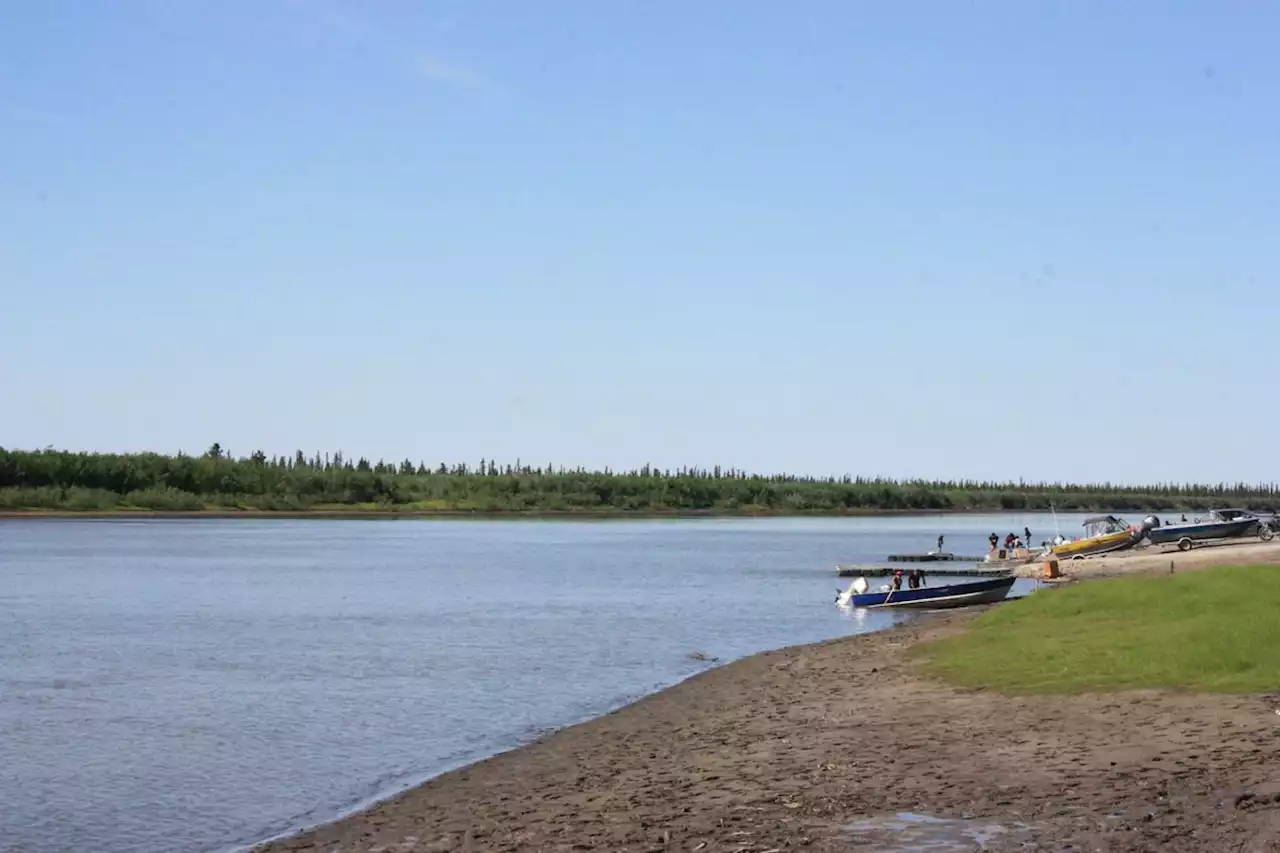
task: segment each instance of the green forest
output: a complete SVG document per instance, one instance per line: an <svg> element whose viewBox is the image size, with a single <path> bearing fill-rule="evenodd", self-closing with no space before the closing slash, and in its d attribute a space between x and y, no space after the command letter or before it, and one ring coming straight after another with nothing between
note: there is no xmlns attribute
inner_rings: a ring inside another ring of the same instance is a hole
<svg viewBox="0 0 1280 853"><path fill-rule="evenodd" d="M844 476L823 478L754 474L720 467L661 470L649 466L625 472L499 463L490 459L432 466L406 459L397 463L350 458L342 453L269 457L260 451L236 459L216 443L201 455L77 453L50 449L32 451L0 449L0 511L195 511L465 513L669 514L674 513L773 514L852 514L881 511L948 510L1171 511L1234 505L1275 512L1280 506L1277 484L1186 484L1133 485L896 480Z"/></svg>

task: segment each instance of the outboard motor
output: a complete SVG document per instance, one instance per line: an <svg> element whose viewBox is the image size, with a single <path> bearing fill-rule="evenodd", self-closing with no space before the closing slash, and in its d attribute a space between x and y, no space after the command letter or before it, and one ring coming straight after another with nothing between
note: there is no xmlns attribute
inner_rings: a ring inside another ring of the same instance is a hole
<svg viewBox="0 0 1280 853"><path fill-rule="evenodd" d="M852 582L847 590L843 591L838 591L836 599L836 604L840 606L848 606L855 595L860 595L866 592L868 588L868 583L865 577L860 576Z"/></svg>
<svg viewBox="0 0 1280 853"><path fill-rule="evenodd" d="M1131 536L1132 534L1134 545L1139 543L1150 535L1152 531L1160 526L1160 519L1153 515L1149 515L1142 521L1142 525L1138 526L1129 525L1129 530Z"/></svg>

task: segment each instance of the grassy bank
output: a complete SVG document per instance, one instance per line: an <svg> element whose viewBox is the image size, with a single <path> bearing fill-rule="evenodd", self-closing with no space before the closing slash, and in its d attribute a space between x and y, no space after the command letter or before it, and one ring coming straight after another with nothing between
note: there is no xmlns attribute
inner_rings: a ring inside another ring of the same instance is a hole
<svg viewBox="0 0 1280 853"><path fill-rule="evenodd" d="M125 512L229 512L299 513L343 511L374 514L575 514L660 516L683 514L754 515L836 515L881 512L1048 511L1192 511L1234 503L1265 510L1280 508L1280 490L1273 484L1160 484L1145 486L1098 484L899 480L856 477L798 477L786 473L762 475L721 467L662 470L649 466L626 472L592 471L480 460L476 465L353 460L340 453L270 457L259 451L236 459L216 444L202 455L100 454L0 449L0 511Z"/></svg>
<svg viewBox="0 0 1280 853"><path fill-rule="evenodd" d="M1056 590L1047 590L994 609L973 621L966 632L916 649L927 672L958 685L1020 694L1069 693L1140 688L1170 688L1225 692L1256 692L1280 689L1280 619L1280 566L1259 565L1229 567L1161 577L1134 577L1088 583Z"/></svg>

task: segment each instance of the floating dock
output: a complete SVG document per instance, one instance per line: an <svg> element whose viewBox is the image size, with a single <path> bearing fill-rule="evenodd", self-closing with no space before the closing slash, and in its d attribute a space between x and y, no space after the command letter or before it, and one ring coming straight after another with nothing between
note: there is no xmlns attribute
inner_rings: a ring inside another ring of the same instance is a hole
<svg viewBox="0 0 1280 853"><path fill-rule="evenodd" d="M944 576L985 577L1008 574L1012 567L1007 565L989 566L984 565L963 567L948 567L931 570L930 574ZM890 576L903 569L899 566L842 564L837 566L837 576L842 577L881 577Z"/></svg>
<svg viewBox="0 0 1280 853"><path fill-rule="evenodd" d="M933 552L924 554L910 554L890 555L886 558L889 562L906 563L933 562L980 562L986 559L985 556L961 556L946 552Z"/></svg>

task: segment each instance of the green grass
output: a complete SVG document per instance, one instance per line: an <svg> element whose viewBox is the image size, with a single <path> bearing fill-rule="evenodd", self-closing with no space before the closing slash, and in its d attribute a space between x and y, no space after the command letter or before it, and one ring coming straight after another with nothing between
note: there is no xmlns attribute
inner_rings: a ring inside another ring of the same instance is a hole
<svg viewBox="0 0 1280 853"><path fill-rule="evenodd" d="M957 685L1015 694L1059 694L1153 688L1240 693L1280 690L1280 565L1232 566L1160 577L1135 577L1092 582L1054 590L1044 590L992 610L974 620L963 634L919 646L915 651L927 672Z"/></svg>

